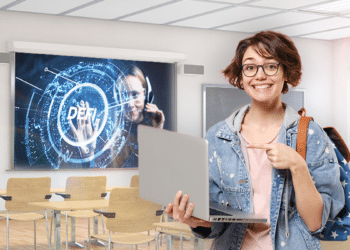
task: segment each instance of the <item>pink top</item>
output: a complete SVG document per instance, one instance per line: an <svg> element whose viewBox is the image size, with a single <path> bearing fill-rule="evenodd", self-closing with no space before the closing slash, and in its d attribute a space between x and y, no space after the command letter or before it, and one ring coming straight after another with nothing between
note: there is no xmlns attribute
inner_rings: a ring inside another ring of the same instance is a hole
<svg viewBox="0 0 350 250"><path fill-rule="evenodd" d="M247 148L247 152L249 161L250 173L252 184L254 213L267 218L267 223L249 223L242 245L241 250L272 250L273 248L270 233L271 228L270 223L270 203L272 179L272 167L270 162L267 157L266 150L255 148ZM276 143L278 139L278 135L268 143ZM245 144L249 146L250 142L242 135ZM243 147L242 143L240 147Z"/></svg>

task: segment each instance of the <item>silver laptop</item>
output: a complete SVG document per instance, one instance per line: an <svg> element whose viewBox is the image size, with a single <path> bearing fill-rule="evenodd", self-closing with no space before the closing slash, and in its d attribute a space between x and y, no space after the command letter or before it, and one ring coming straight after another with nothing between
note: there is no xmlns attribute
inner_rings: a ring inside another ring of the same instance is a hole
<svg viewBox="0 0 350 250"><path fill-rule="evenodd" d="M239 223L262 223L268 220L259 216L234 209L225 205L209 201L209 190L208 141L202 138L150 127L138 125L139 162L140 196L144 199L166 206L173 201L176 193L180 190L185 194L190 194L189 202L194 203L195 207L193 212L193 216L208 221L236 222Z"/></svg>

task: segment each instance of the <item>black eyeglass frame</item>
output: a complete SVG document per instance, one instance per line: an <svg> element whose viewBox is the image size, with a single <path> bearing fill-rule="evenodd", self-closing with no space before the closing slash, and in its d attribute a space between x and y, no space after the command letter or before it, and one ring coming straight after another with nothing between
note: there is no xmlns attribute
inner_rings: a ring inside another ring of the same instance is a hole
<svg viewBox="0 0 350 250"><path fill-rule="evenodd" d="M265 75L270 76L276 75L278 73L279 69L280 63L270 62L268 63L266 63L262 65L250 64L243 64L241 67L241 69L243 73L246 77L254 77L257 73L259 69L259 67L261 67ZM247 76L244 72L243 67L246 65L253 65L257 66L257 68L255 74L251 76ZM264 69L264 65L266 65L267 64L275 64L277 65L277 69L275 73L271 75L267 74L266 73Z"/></svg>

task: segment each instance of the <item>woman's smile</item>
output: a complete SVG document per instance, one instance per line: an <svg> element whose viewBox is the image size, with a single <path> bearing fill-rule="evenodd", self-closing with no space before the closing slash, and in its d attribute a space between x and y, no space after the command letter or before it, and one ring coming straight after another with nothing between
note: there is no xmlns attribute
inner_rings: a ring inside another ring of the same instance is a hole
<svg viewBox="0 0 350 250"><path fill-rule="evenodd" d="M252 85L253 88L257 90L262 90L269 89L271 88L273 84L255 84L257 85Z"/></svg>

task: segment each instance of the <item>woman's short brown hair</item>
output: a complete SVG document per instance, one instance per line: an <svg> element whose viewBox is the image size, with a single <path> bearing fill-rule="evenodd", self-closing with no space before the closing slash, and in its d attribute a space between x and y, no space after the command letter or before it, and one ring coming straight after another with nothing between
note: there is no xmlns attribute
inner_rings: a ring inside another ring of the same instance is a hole
<svg viewBox="0 0 350 250"><path fill-rule="evenodd" d="M283 95L288 92L288 84L294 87L299 84L301 77L301 63L300 56L292 40L287 35L272 31L263 31L252 36L240 41L237 47L235 55L232 61L223 72L224 75L233 86L243 89L241 85L242 75L241 67L244 54L248 47L253 46L258 54L263 57L276 59L283 67L284 76L287 80L284 84L282 91Z"/></svg>

